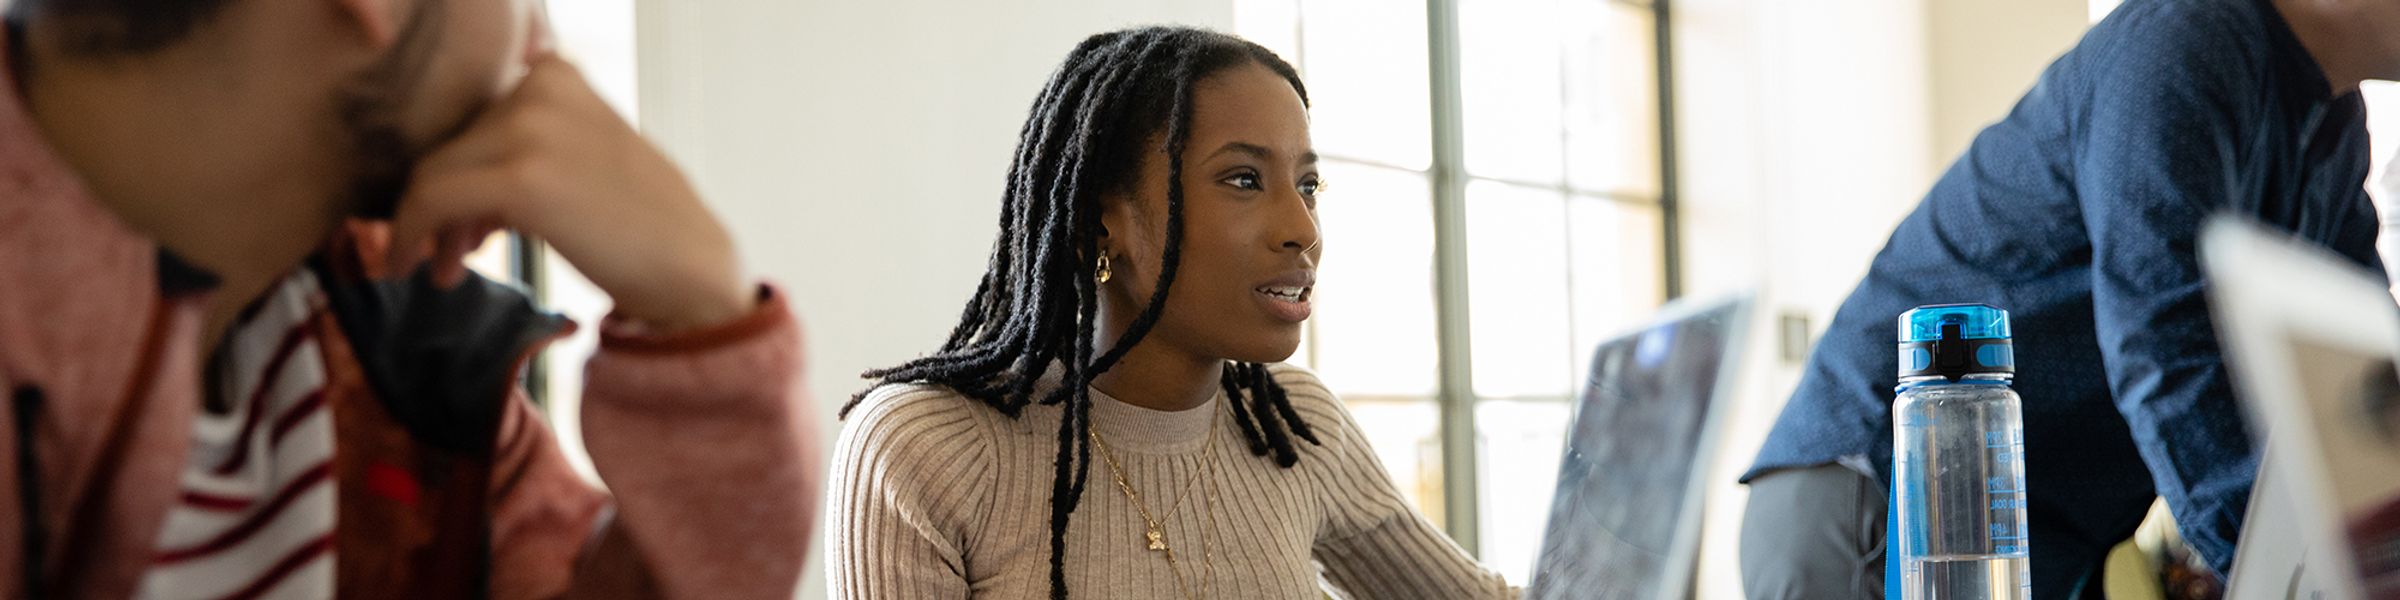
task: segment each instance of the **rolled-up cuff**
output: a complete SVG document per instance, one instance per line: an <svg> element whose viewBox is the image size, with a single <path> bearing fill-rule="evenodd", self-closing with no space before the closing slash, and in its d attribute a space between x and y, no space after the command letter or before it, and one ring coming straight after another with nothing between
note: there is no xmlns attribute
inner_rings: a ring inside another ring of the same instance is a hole
<svg viewBox="0 0 2400 600"><path fill-rule="evenodd" d="M638 321L615 314L604 318L600 331L600 346L604 351L634 354L670 354L703 352L735 344L761 335L791 320L792 316L782 294L771 284L761 283L758 287L758 298L751 312L735 319L711 326L667 333L655 333Z"/></svg>

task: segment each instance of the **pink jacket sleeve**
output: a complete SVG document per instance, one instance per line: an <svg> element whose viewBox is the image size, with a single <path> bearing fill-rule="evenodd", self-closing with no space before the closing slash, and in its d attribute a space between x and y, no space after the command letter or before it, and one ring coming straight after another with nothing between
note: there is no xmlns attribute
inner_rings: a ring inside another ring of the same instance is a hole
<svg viewBox="0 0 2400 600"><path fill-rule="evenodd" d="M499 461L495 466L493 591L496 598L592 597L687 598L789 598L797 584L812 533L822 476L802 384L800 330L786 303L773 287L763 287L760 305L751 315L711 328L657 337L612 319L602 325L600 351L588 362L581 418L587 449L614 502L577 480L547 429L532 419L530 406L520 402L503 424Z"/></svg>

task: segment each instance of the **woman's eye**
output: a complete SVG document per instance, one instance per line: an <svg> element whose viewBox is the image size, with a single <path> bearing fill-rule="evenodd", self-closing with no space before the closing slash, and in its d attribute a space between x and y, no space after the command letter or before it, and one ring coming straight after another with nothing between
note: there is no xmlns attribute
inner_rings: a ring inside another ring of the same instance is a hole
<svg viewBox="0 0 2400 600"><path fill-rule="evenodd" d="M1263 189L1260 178L1256 173L1238 173L1225 178L1220 182L1245 190L1258 190Z"/></svg>
<svg viewBox="0 0 2400 600"><path fill-rule="evenodd" d="M1311 179L1301 182L1298 187L1299 191L1304 197L1313 199L1325 189L1325 183L1320 180Z"/></svg>

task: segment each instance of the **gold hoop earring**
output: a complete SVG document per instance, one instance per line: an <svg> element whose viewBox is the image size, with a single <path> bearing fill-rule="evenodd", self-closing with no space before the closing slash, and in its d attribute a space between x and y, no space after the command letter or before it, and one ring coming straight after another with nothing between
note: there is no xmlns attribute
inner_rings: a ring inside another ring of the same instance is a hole
<svg viewBox="0 0 2400 600"><path fill-rule="evenodd" d="M1106 283L1111 280L1113 275L1111 269L1109 256L1105 253L1101 253L1096 262L1096 266L1095 279L1097 283Z"/></svg>

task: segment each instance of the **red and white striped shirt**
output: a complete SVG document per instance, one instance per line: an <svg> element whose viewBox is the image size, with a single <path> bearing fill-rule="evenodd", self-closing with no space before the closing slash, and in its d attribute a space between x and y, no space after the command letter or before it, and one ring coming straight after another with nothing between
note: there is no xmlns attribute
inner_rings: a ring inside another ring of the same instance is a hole
<svg viewBox="0 0 2400 600"><path fill-rule="evenodd" d="M326 303L315 276L304 270L284 280L249 314L231 328L222 352L217 392L231 405L221 413L203 410L196 416L186 465L181 476L181 499L168 510L140 596L152 600L329 598L333 595L336 492L332 476L333 422L321 396L327 381L322 351L311 325Z"/></svg>

